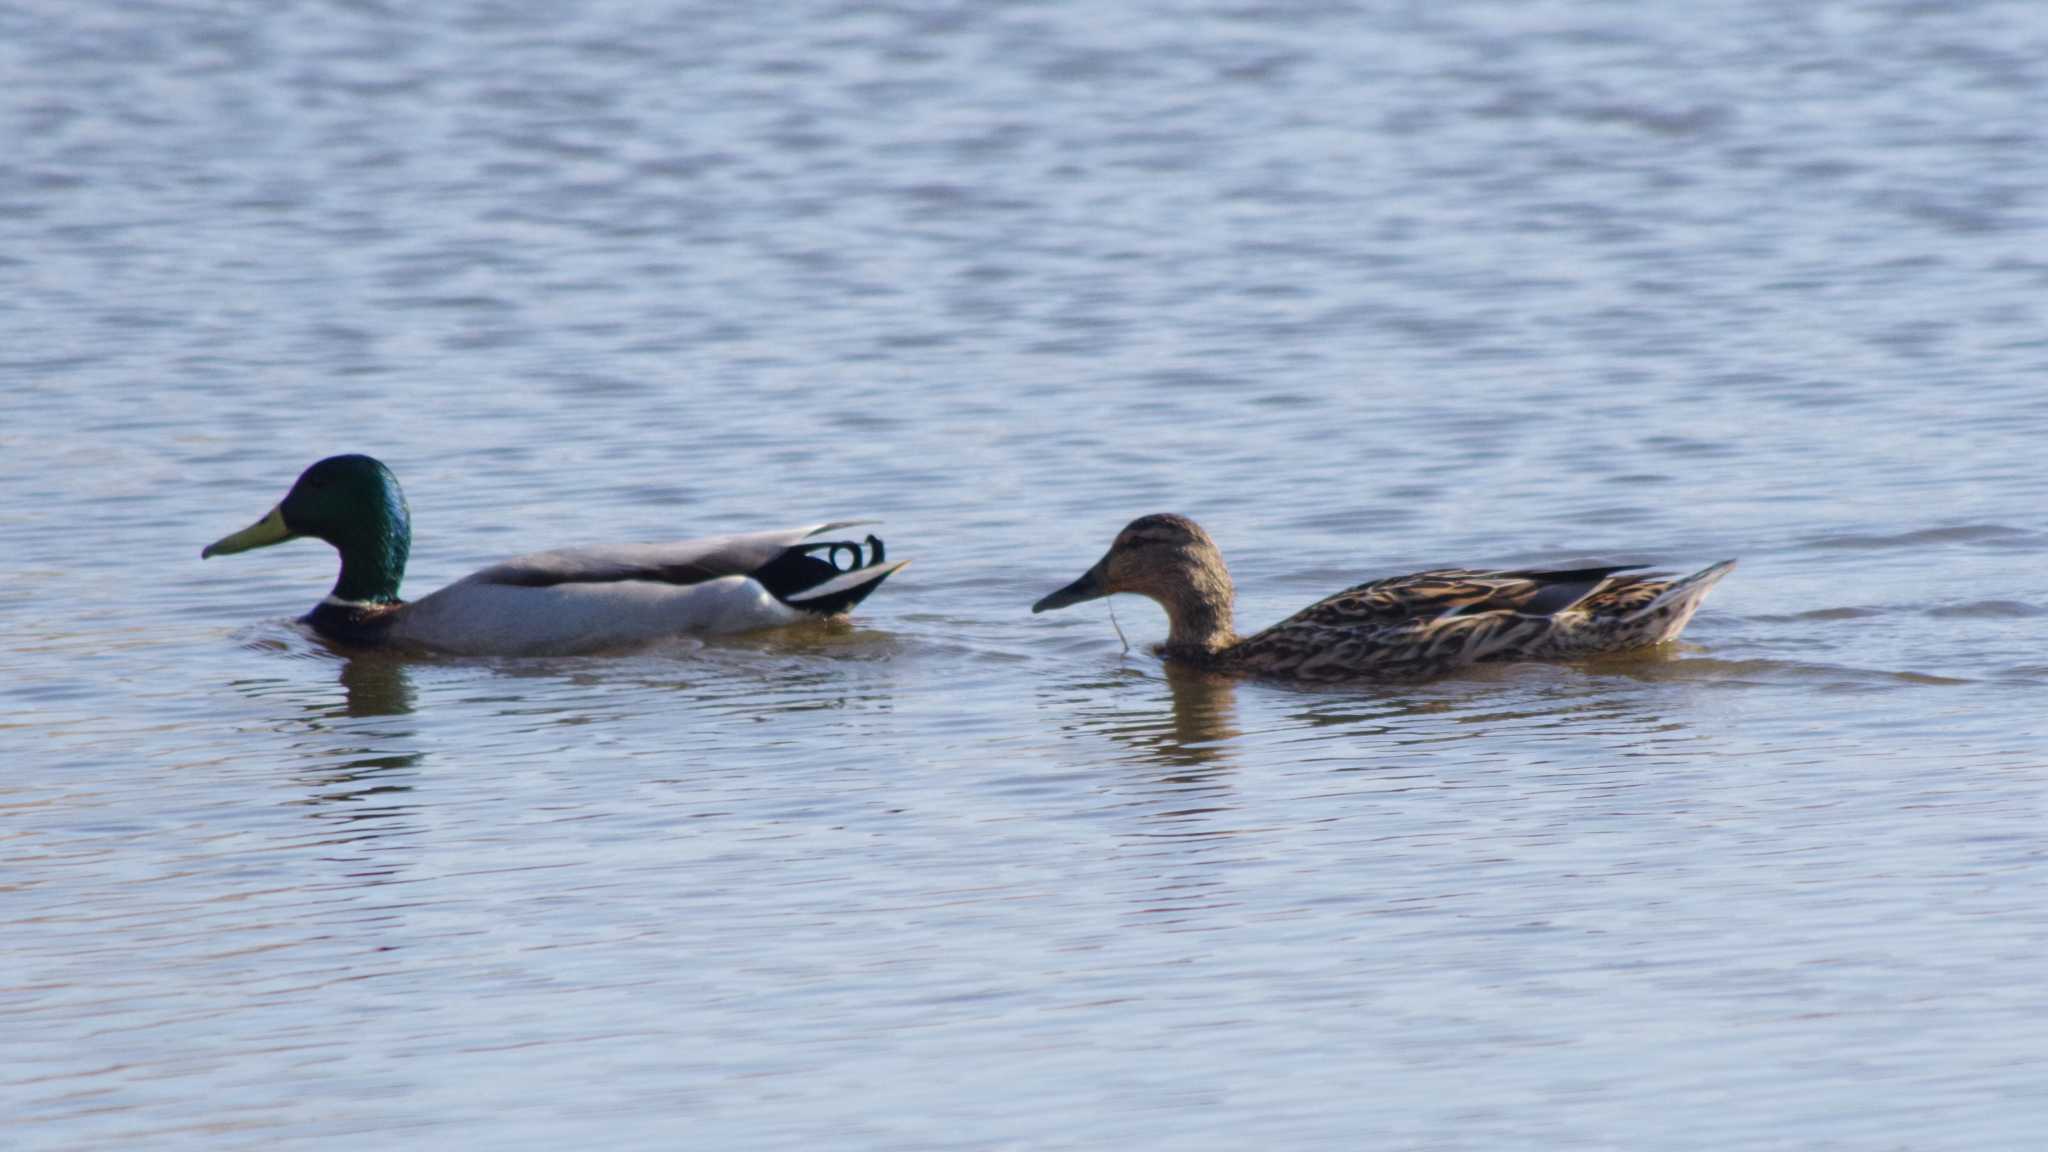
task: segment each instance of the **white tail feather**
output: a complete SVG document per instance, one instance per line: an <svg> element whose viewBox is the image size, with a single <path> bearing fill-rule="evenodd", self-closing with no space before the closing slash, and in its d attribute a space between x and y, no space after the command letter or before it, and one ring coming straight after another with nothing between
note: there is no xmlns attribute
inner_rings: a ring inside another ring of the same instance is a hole
<svg viewBox="0 0 2048 1152"><path fill-rule="evenodd" d="M910 561L905 560L851 570L843 573L815 586L783 598L785 602L793 605L832 595L879 580L908 565Z"/></svg>

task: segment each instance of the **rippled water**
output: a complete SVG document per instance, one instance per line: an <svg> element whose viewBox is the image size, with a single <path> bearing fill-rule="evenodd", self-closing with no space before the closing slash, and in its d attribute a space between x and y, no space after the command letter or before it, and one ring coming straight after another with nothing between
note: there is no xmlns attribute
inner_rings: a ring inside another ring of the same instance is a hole
<svg viewBox="0 0 2048 1152"><path fill-rule="evenodd" d="M567 1146L753 1148L2034 1148L2048 1120L2048 871L2040 825L2048 797L2048 336L2048 13L2033 3L907 5L55 4L0 11L0 551L0 1098L8 1147ZM331 579L331 556L311 543L200 564L197 548L263 511L308 461L343 449L377 453L404 479L415 515L414 593L524 549L875 516L910 567L842 627L570 661L408 662L336 655L290 625ZM1170 508L1197 517L1223 543L1253 627L1358 579L1428 564L1743 558L1672 655L1598 665L1501 667L1430 685L1317 691L1171 675L1141 647L1165 631L1156 608L1122 604L1127 655L1100 605L1033 619L1027 604L1083 569L1131 515Z"/></svg>

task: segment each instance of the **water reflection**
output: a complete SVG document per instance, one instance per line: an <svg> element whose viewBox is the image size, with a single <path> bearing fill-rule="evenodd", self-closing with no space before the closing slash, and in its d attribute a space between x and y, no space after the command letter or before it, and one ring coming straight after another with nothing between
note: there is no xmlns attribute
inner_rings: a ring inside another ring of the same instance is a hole
<svg viewBox="0 0 2048 1152"><path fill-rule="evenodd" d="M1065 732L1091 745L1079 754L1091 767L1092 788L1101 792L1118 823L1129 863L1126 917L1132 922L1167 931L1201 931L1235 923L1241 903L1228 875L1215 866L1240 849L1237 838L1247 831L1233 780L1241 733L1236 680L1169 665L1159 668L1120 667L1106 676L1099 673L1067 682L1048 694L1048 706L1062 714ZM1097 736L1129 750L1106 768L1096 763L1101 757Z"/></svg>
<svg viewBox="0 0 2048 1152"><path fill-rule="evenodd" d="M340 711L329 714L350 717L370 717L408 715L415 710L415 694L408 666L403 660L383 655L350 657L343 660L338 680L345 693Z"/></svg>
<svg viewBox="0 0 2048 1152"><path fill-rule="evenodd" d="M381 822L380 835L416 805L394 803L392 798L412 791L411 779L424 762L412 720L417 702L412 669L405 659L385 654L335 655L326 647L298 651L285 647L297 668L334 669L332 684L316 684L299 675L234 680L230 686L247 698L268 706L294 781L305 790L292 803L316 806L315 817L354 824ZM362 828L351 828L351 837L365 834Z"/></svg>
<svg viewBox="0 0 2048 1152"><path fill-rule="evenodd" d="M506 659L482 663L476 691L462 694L455 703L493 705L501 715L542 717L551 724L584 725L633 715L658 700L663 708L673 708L676 697L708 716L739 716L754 719L815 713L890 711L896 699L895 673L889 666L899 647L888 633L863 634L843 626L831 630L816 627L709 641L683 637L619 655Z"/></svg>
<svg viewBox="0 0 2048 1152"><path fill-rule="evenodd" d="M1170 727L1156 737L1151 750L1162 762L1191 767L1229 764L1229 743L1240 736L1235 680L1205 672L1169 666L1165 671L1172 702Z"/></svg>
<svg viewBox="0 0 2048 1152"><path fill-rule="evenodd" d="M347 725L344 730L364 743L324 750L323 762L300 777L310 790L301 803L335 808L319 816L352 825L376 824L375 836L393 830L416 805L396 803L396 798L414 790L408 781L421 765L424 756L414 745L417 733L411 724L370 728ZM328 721L410 716L414 713L416 697L410 668L404 659L382 654L345 657L340 663L338 682L343 691L340 699L309 706L308 711Z"/></svg>
<svg viewBox="0 0 2048 1152"><path fill-rule="evenodd" d="M1659 665L1640 663L1601 665L1489 665L1471 669L1455 677L1421 684L1380 685L1362 684L1350 692L1276 684L1276 690L1299 692L1307 698L1288 715L1306 730L1342 728L1348 736L1385 736L1387 748L1486 738L1505 730L1574 729L1589 733L1682 731L1686 724L1663 715L1670 696L1645 690L1660 680L1651 669Z"/></svg>
<svg viewBox="0 0 2048 1152"><path fill-rule="evenodd" d="M414 791L412 784L396 782L391 775L419 768L421 757L416 752L392 755L360 757L322 768L299 777L313 790L298 803L317 805L349 804L353 807L327 816L344 822L389 821L404 815L414 806L391 803L394 797Z"/></svg>
<svg viewBox="0 0 2048 1152"><path fill-rule="evenodd" d="M1158 691L1161 679L1126 668L1107 679L1094 677L1062 686L1064 692L1073 692L1086 701L1072 713L1080 729L1107 737L1180 774L1162 778L1168 782L1198 783L1231 765L1230 742L1242 734L1237 722L1236 682L1230 678L1167 665L1164 669L1165 698Z"/></svg>

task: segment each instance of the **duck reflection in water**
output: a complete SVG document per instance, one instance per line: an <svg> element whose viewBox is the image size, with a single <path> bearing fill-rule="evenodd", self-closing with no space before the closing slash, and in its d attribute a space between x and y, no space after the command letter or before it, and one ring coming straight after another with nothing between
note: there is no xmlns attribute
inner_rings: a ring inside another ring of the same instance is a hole
<svg viewBox="0 0 2048 1152"><path fill-rule="evenodd" d="M1235 678L1165 664L1159 676L1133 669L1071 685L1079 697L1075 728L1086 736L1104 736L1127 749L1115 771L1092 773L1106 811L1116 814L1123 867L1116 873L1127 908L1123 920L1154 930L1190 931L1238 923L1244 904L1231 871L1216 866L1246 849L1242 837L1251 832L1235 788L1236 744L1240 734Z"/></svg>
<svg viewBox="0 0 2048 1152"><path fill-rule="evenodd" d="M352 656L343 659L338 681L345 692L339 711L330 711L330 715L353 718L409 715L415 711L415 693L406 662L401 659L376 656Z"/></svg>
<svg viewBox="0 0 2048 1152"><path fill-rule="evenodd" d="M1141 705L1125 707L1128 687L1156 688L1157 678L1126 671L1107 681L1095 679L1073 685L1104 704L1083 708L1076 714L1082 726L1141 752L1145 757L1175 770L1192 770L1162 778L1171 783L1201 783L1232 766L1229 743L1241 734L1237 724L1236 683L1231 677L1166 664L1163 668L1171 709L1161 713L1156 694L1147 691Z"/></svg>
<svg viewBox="0 0 2048 1152"><path fill-rule="evenodd" d="M295 802L320 809L314 816L357 826L356 833L374 835L396 829L385 825L402 819L413 806L394 803L396 795L412 791L409 779L424 757L414 746L415 732L410 724L377 723L378 719L410 716L415 710L415 691L406 660L379 655L342 656L335 663L340 692L303 686L291 693L297 700L299 736L290 740L288 747L296 778L307 792ZM331 658L324 654L316 663L327 664ZM252 693L268 700L270 692Z"/></svg>

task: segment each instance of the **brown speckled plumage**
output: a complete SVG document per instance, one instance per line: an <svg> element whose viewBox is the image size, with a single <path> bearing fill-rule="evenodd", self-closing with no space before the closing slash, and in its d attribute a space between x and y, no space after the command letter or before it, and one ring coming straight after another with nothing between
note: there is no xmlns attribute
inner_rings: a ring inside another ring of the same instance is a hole
<svg viewBox="0 0 2048 1152"><path fill-rule="evenodd" d="M1682 578L1626 566L1550 571L1433 570L1366 583L1337 593L1256 634L1239 638L1232 625L1234 590L1220 553L1203 528L1182 516L1155 513L1127 525L1102 560L1071 585L1039 601L1036 612L1120 592L1144 594L1161 604L1169 616L1170 634L1159 650L1165 658L1220 671L1321 681L1373 677L1414 679L1481 662L1571 659L1650 646L1677 638L1710 587L1734 566L1731 560Z"/></svg>

